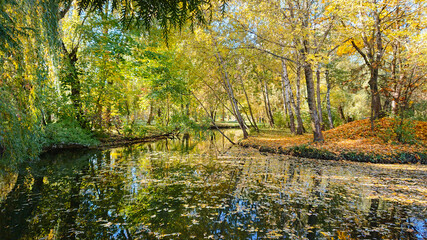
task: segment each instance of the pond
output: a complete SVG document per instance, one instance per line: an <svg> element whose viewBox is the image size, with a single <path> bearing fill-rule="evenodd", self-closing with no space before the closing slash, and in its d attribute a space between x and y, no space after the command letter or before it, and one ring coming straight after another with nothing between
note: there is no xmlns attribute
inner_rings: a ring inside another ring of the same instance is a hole
<svg viewBox="0 0 427 240"><path fill-rule="evenodd" d="M41 161L27 164L15 172L3 172L0 176L0 239L426 239L427 233L427 167L420 165L380 165L304 159L278 155L262 155L257 150L232 147L217 133L209 132L195 135L113 149L66 152L43 155ZM236 140L240 137L232 130L227 130Z"/></svg>

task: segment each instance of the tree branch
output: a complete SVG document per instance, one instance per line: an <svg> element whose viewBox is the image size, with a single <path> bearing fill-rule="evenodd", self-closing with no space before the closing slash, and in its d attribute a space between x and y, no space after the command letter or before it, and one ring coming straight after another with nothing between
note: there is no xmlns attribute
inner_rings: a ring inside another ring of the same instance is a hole
<svg viewBox="0 0 427 240"><path fill-rule="evenodd" d="M267 42L277 45L281 47L288 48L293 46L291 46L285 45L279 42L274 41L266 38L255 32L251 30L246 26L238 20L236 19L234 19L242 28L245 31L255 35L257 37Z"/></svg>
<svg viewBox="0 0 427 240"><path fill-rule="evenodd" d="M286 57L281 56L274 53L268 50L260 48L258 48L254 46L247 46L249 47L244 47L246 48L259 50L260 51L271 55L277 58L286 60L298 65L302 65L301 64L293 60Z"/></svg>
<svg viewBox="0 0 427 240"><path fill-rule="evenodd" d="M325 41L328 35L332 28L333 24L333 22L334 18L332 18L331 22L327 30L326 30L320 43L316 48L315 51L315 53L317 53Z"/></svg>
<svg viewBox="0 0 427 240"><path fill-rule="evenodd" d="M215 127L228 141L234 145L237 145L229 138L219 129L214 120L211 116L208 111L204 106L202 103L193 92L191 92L194 97L199 103L202 108L203 108L206 113L206 114L210 119L212 123Z"/></svg>
<svg viewBox="0 0 427 240"><path fill-rule="evenodd" d="M60 20L65 17L65 16L71 7L73 1L72 0L68 0L67 2L66 0L66 4L64 8L64 9L59 12L58 15L59 20Z"/></svg>
<svg viewBox="0 0 427 240"><path fill-rule="evenodd" d="M355 44L354 40L351 40L352 45L356 50L363 58L366 64L370 67L371 67L371 63L369 61L367 57L359 47Z"/></svg>

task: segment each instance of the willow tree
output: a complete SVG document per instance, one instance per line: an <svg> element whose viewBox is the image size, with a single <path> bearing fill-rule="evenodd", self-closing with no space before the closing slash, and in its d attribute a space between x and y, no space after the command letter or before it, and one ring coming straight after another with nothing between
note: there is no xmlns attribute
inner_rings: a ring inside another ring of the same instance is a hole
<svg viewBox="0 0 427 240"><path fill-rule="evenodd" d="M121 14L121 18L125 27L132 25L141 26L148 30L154 25L160 26L166 37L171 28L181 28L189 23L191 27L199 23L204 24L208 21L206 17L213 6L212 1L208 0L204 1L184 0L178 0L174 1L166 0L81 0L78 1L80 9L85 9L91 11L102 10L111 6L112 11L116 11ZM221 0L223 7L226 1L227 0Z"/></svg>

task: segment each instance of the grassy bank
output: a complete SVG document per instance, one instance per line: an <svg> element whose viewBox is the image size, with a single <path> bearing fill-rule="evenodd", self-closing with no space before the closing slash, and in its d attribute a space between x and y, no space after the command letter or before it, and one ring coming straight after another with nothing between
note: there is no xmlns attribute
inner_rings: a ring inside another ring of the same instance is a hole
<svg viewBox="0 0 427 240"><path fill-rule="evenodd" d="M172 136L178 132L178 129L167 127L160 128L156 126L142 126L130 128L123 128L119 130L103 131L91 131L83 128L75 121L62 121L55 123L51 123L45 126L32 129L30 128L22 128L19 123L8 132L13 132L14 135L4 135L0 134L0 168L12 167L12 168L25 161L37 160L40 154L53 151L61 151L69 149L100 149L124 146L138 143L154 141Z"/></svg>
<svg viewBox="0 0 427 240"><path fill-rule="evenodd" d="M427 122L417 121L405 122L401 123L399 119L383 118L376 122L374 132L370 128L370 122L368 119L355 121L324 132L325 142L321 143L312 143L312 134L307 134L300 136L293 136L282 131L273 131L265 130L253 135L247 139L240 142L240 146L257 148L262 152L268 152L285 154L302 157L333 160L348 160L361 162L384 163L418 163L427 164Z"/></svg>

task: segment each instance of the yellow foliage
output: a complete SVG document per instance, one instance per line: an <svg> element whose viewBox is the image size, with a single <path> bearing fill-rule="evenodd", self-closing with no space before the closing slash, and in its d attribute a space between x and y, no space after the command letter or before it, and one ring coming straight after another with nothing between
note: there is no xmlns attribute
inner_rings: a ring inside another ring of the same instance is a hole
<svg viewBox="0 0 427 240"><path fill-rule="evenodd" d="M342 56L348 54L352 54L356 51L352 44L350 40L348 41L347 41L337 48L337 54L338 56ZM358 47L361 48L363 47L363 42L360 40L353 40Z"/></svg>

